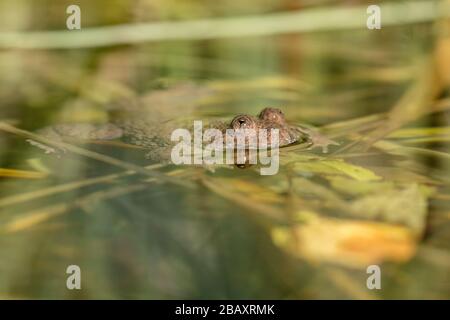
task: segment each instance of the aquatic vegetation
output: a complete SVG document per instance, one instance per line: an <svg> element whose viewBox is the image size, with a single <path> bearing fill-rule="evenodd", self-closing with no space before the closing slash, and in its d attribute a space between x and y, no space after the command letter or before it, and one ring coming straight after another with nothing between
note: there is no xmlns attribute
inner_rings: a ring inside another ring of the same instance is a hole
<svg viewBox="0 0 450 320"><path fill-rule="evenodd" d="M87 38L59 32L58 20L29 22L40 31L0 33L0 288L6 297L47 298L350 298L448 298L450 183L450 96L450 50L448 17L429 1L417 1L420 11L407 4L385 3L393 13L407 6L411 11L402 21L390 14L381 30L367 30L353 14L365 11L365 2L350 8L331 6L329 1L312 1L302 9L278 14L276 1L269 1L273 8L230 1L230 10L188 3L181 9L171 2L155 1L150 11L143 0L132 13L117 5L108 14L96 9L98 22L86 21ZM243 114L260 127L281 129L285 140L279 154L279 171L273 176L260 176L261 165L175 165L164 160L173 128L189 128L199 118L212 127L230 127L234 116ZM219 35L209 28L195 34L197 21L170 21L206 18L211 25L230 26L239 21L246 26L261 26L241 35L225 27ZM64 289L66 266L75 262L81 266L86 287L79 292ZM383 290L366 289L367 266L375 264L383 269ZM157 18L168 22L143 23L143 37L122 37L113 30L128 30L132 36L138 34L133 23ZM317 24L291 23L297 17L317 17ZM75 123L84 123L80 131L72 131ZM281 108L285 122L275 110L264 107ZM97 8L106 1L97 1L88 8ZM100 42L93 41L99 33L106 36ZM166 31L154 32L164 23ZM52 4L55 13L63 5ZM99 30L96 26L118 24ZM328 23L339 23L334 29Z"/></svg>

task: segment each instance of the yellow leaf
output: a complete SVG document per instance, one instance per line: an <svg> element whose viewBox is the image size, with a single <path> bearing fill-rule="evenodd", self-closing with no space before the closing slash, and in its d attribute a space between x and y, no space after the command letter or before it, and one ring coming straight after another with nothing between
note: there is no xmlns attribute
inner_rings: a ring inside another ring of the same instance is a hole
<svg viewBox="0 0 450 320"><path fill-rule="evenodd" d="M38 224L48 220L60 214L66 210L68 206L65 204L59 204L61 205L56 205L47 210L43 211L39 210L39 209L29 214L19 217L12 221L6 224L3 228L4 232L9 233L21 231L25 229L28 229Z"/></svg>
<svg viewBox="0 0 450 320"><path fill-rule="evenodd" d="M381 263L385 261L404 262L412 258L416 249L416 239L409 229L404 227L375 222L331 219L318 217L305 224L298 225L292 228L284 227L272 229L272 238L275 244L281 247L289 253L313 262L327 262L357 268L365 268L371 264Z"/></svg>
<svg viewBox="0 0 450 320"><path fill-rule="evenodd" d="M0 168L0 177L18 178L27 179L39 179L47 177L47 173L35 171L31 171L19 170L14 169Z"/></svg>
<svg viewBox="0 0 450 320"><path fill-rule="evenodd" d="M279 194L271 189L261 185L259 185L248 180L238 179L220 178L218 179L214 179L214 183L224 186L224 190L226 189L232 192L246 197L249 201L259 203L264 203L268 204L273 203L278 203L283 202Z"/></svg>

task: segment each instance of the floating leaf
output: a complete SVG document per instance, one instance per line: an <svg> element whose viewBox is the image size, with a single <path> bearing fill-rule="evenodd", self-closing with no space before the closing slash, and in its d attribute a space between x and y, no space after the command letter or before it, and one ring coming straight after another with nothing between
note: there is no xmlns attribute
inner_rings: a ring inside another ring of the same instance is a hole
<svg viewBox="0 0 450 320"><path fill-rule="evenodd" d="M413 138L429 136L443 135L447 136L450 135L450 127L423 127L421 128L406 128L398 130L387 136L390 138Z"/></svg>
<svg viewBox="0 0 450 320"><path fill-rule="evenodd" d="M325 160L313 160L306 162L301 162L295 163L294 167L296 171L301 172L308 173L316 173L328 175L328 174L335 175L342 175L350 177L356 180L363 181L374 181L382 179L371 171L362 167L354 165L338 159L327 159Z"/></svg>
<svg viewBox="0 0 450 320"><path fill-rule="evenodd" d="M70 207L68 204L61 203L63 204L56 205L46 209L47 210L36 210L29 214L19 217L8 223L3 226L3 231L7 233L11 233L21 231L32 227L59 215Z"/></svg>
<svg viewBox="0 0 450 320"><path fill-rule="evenodd" d="M416 249L416 238L408 228L382 223L346 220L316 217L315 219L311 219L306 223L298 225L294 228L282 227L274 228L271 233L274 243L293 255L306 259L312 262L327 262L357 268L365 268L369 265L381 263L385 261L404 262L412 258Z"/></svg>
<svg viewBox="0 0 450 320"><path fill-rule="evenodd" d="M357 200L353 201L350 207L354 213L362 217L372 219L381 219L388 222L404 224L410 228L415 232L419 234L424 230L428 204L427 198L429 194L433 192L431 188L421 187L415 183L402 188L398 188L386 191L382 190L378 193L365 196Z"/></svg>
<svg viewBox="0 0 450 320"><path fill-rule="evenodd" d="M357 180L362 181L367 181L380 180L381 178L371 171L362 167L350 164L342 160L327 160L325 164L328 166L333 168Z"/></svg>

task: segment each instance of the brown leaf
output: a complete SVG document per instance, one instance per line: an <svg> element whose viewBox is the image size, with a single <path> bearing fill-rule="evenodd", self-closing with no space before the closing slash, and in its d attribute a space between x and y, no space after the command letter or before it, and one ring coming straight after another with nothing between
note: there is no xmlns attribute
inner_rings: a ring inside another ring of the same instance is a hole
<svg viewBox="0 0 450 320"><path fill-rule="evenodd" d="M351 220L340 220L328 218L315 217L307 222L292 228L273 228L272 236L275 243L292 254L306 259L312 262L327 262L357 268L365 268L370 265L380 263L385 261L404 262L412 258L416 249L416 240L412 232L404 227L381 223Z"/></svg>

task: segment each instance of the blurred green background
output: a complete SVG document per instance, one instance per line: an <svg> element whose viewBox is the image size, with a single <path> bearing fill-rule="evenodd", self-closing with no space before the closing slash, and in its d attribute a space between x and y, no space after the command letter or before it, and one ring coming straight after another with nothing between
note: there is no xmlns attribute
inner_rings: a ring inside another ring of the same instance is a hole
<svg viewBox="0 0 450 320"><path fill-rule="evenodd" d="M0 5L0 298L65 299L336 299L449 298L450 232L449 118L450 52L448 1L370 1L294 0L210 1L116 0L110 1L1 0ZM257 168L219 167L214 172L201 167L165 165L145 159L142 149L92 143L80 147L123 161L119 167L79 154L48 155L25 141L28 133L52 124L84 122L105 123L118 115L131 114L159 123L175 118L212 120L229 119L239 113L255 114L265 106L281 107L290 122L314 125L341 144L327 155L295 148L282 151L280 173L272 177L259 176ZM382 290L367 290L366 265L382 265ZM73 3L81 6L81 30L66 31L66 8ZM66 289L66 267L73 264L81 266L82 290ZM368 4L381 5L382 29L369 31L366 26ZM142 173L122 175L122 171L144 165L170 179L150 178ZM227 20L227 27L241 24L244 18L242 33L259 31L259 35L242 36L239 30L223 28L221 36L210 32ZM210 18L207 27L198 29L188 23ZM272 18L280 12L295 18ZM148 38L130 41L137 34ZM191 182L191 187L180 185L179 181ZM101 44L110 38L112 45Z"/></svg>

